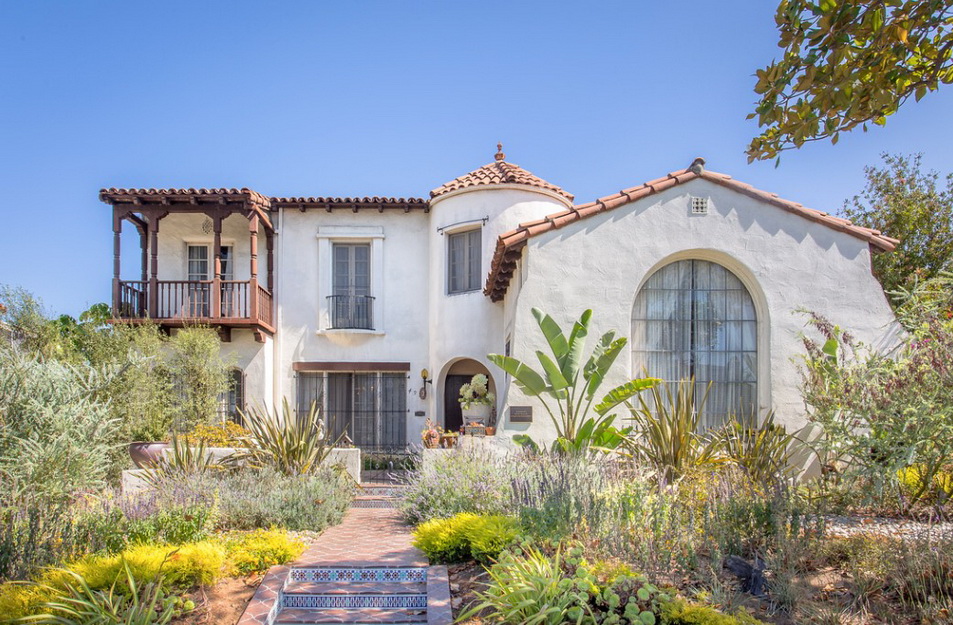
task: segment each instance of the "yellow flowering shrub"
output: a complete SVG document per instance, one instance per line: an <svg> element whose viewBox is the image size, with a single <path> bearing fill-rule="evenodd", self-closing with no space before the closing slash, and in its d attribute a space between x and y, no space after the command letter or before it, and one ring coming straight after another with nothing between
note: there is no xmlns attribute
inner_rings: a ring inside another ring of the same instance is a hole
<svg viewBox="0 0 953 625"><path fill-rule="evenodd" d="M303 553L305 546L301 541L292 537L286 532L274 529L268 530L259 529L251 532L234 532L223 536L223 543L227 551L230 573L245 575L256 572L262 572L275 565L282 564L295 560Z"/></svg>

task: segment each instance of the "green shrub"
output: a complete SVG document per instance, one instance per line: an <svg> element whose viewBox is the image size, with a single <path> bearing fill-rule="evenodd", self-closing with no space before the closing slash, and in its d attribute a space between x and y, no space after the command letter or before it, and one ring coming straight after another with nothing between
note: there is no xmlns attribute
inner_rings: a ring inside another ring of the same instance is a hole
<svg viewBox="0 0 953 625"><path fill-rule="evenodd" d="M427 554L428 558L434 563L450 563L463 561L472 558L482 562L488 562L496 558L502 550L513 544L519 536L518 522L513 518L501 516L481 516L470 513L462 513L448 519L435 519L421 524L414 532L414 544Z"/></svg>
<svg viewBox="0 0 953 625"><path fill-rule="evenodd" d="M409 476L401 503L401 511L407 521L415 525L431 519L449 518L458 513L467 512L478 514L507 514L510 510L510 479L516 472L515 462L501 458L488 451L479 449L459 449L420 461L419 468Z"/></svg>
<svg viewBox="0 0 953 625"><path fill-rule="evenodd" d="M470 557L470 544L465 532L465 524L480 517L471 513L462 513L448 519L434 519L423 523L414 530L414 545L423 551L432 563L450 563L463 561Z"/></svg>
<svg viewBox="0 0 953 625"><path fill-rule="evenodd" d="M340 522L353 497L353 481L342 471L336 468L323 467L311 475L288 476L267 468L259 470L243 469L233 472L216 472L180 476L159 480L159 492L175 492L188 500L206 499L214 507L214 522L217 529L228 530L248 530L261 528L280 527L284 529L318 531Z"/></svg>
<svg viewBox="0 0 953 625"><path fill-rule="evenodd" d="M743 609L732 615L722 613L711 607L687 602L678 598L662 606L661 615L661 622L665 625L765 625L762 621L755 618Z"/></svg>
<svg viewBox="0 0 953 625"><path fill-rule="evenodd" d="M74 557L90 553L109 554L117 553L132 545L154 543L173 545L201 541L209 537L217 515L213 492L207 495L187 493L164 482L161 490L153 489L131 494L108 492L102 497L76 502L73 512L72 541L82 548L63 555Z"/></svg>
<svg viewBox="0 0 953 625"><path fill-rule="evenodd" d="M282 564L292 561L299 557L304 550L304 544L299 540L293 538L283 531L259 529L249 533L235 532L222 537L226 549L230 566L234 572L243 575L267 570L271 566Z"/></svg>
<svg viewBox="0 0 953 625"><path fill-rule="evenodd" d="M495 515L478 517L476 521L463 530L469 543L471 557L482 563L488 563L496 559L502 551L515 543L520 535L520 528L519 523L516 519L509 517Z"/></svg>
<svg viewBox="0 0 953 625"><path fill-rule="evenodd" d="M457 618L462 621L481 611L491 619L507 623L523 623L529 625L560 625L568 620L578 622L587 617L592 621L592 612L588 604L591 597L590 587L583 583L583 588L579 588L572 579L564 574L561 551L550 558L537 549L528 546L517 554L503 551L499 561L489 569L490 580L485 591L476 593L479 602Z"/></svg>
<svg viewBox="0 0 953 625"><path fill-rule="evenodd" d="M177 546L139 545L128 548L119 554L106 556L88 556L69 565L69 571L82 576L90 587L97 590L110 587L123 576L126 565L137 580L149 580L157 578L161 574L169 584L176 587L187 588L198 585L211 585L223 575L226 558L225 547L214 540ZM41 576L41 581L53 587L65 588L69 576L61 572L51 571Z"/></svg>
<svg viewBox="0 0 953 625"><path fill-rule="evenodd" d="M673 600L673 594L649 582L644 575L619 573L610 581L601 580L582 557L583 549L574 546L565 553L559 547L551 557L536 548L524 547L519 553L503 552L499 561L489 569L490 581L485 591L476 593L480 601L458 618L464 620L479 612L492 619L509 623L555 624L568 622L585 623L655 625ZM717 625L754 625L757 621L734 620L711 622ZM681 618L681 604L669 609L674 618Z"/></svg>

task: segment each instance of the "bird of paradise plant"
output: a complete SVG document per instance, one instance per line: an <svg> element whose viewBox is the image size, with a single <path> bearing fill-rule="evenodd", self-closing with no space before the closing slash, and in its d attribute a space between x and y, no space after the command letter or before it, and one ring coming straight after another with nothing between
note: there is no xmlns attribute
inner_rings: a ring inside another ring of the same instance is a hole
<svg viewBox="0 0 953 625"><path fill-rule="evenodd" d="M611 368L627 342L625 337L616 338L613 330L600 337L588 358L584 362L583 357L592 314L591 309L584 311L567 336L553 318L535 307L532 312L548 344L550 354L540 351L535 352L543 371L538 372L528 365L514 358L497 354L489 354L487 359L513 377L515 383L528 396L538 398L555 426L557 437L552 448L557 451L582 451L592 447L613 448L620 445L627 431L614 428L612 410L627 400L656 385L660 380L653 378L633 379L611 390L596 403L599 390ZM513 439L522 444L535 447L535 443L527 435L519 435ZM595 410L596 417L589 417L590 410Z"/></svg>

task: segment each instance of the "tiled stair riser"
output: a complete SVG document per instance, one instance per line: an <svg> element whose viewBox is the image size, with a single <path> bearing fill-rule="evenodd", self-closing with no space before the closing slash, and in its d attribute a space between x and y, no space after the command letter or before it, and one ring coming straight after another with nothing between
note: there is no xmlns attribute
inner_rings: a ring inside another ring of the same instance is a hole
<svg viewBox="0 0 953 625"><path fill-rule="evenodd" d="M399 507L394 502L385 500L354 500L351 505L354 508L369 508L392 509Z"/></svg>
<svg viewBox="0 0 953 625"><path fill-rule="evenodd" d="M282 608L302 608L319 610L336 609L351 609L355 610L370 609L427 609L427 594L419 594L366 595L362 594L344 595L298 594L285 592L282 596Z"/></svg>
<svg viewBox="0 0 953 625"><path fill-rule="evenodd" d="M345 581L362 582L402 582L423 583L427 582L427 569L419 567L357 568L349 568L324 567L320 568L292 568L288 578L288 582L341 582Z"/></svg>
<svg viewBox="0 0 953 625"><path fill-rule="evenodd" d="M387 486L379 487L368 486L356 489L355 494L376 497L399 497L404 493L405 489L400 487L391 487Z"/></svg>

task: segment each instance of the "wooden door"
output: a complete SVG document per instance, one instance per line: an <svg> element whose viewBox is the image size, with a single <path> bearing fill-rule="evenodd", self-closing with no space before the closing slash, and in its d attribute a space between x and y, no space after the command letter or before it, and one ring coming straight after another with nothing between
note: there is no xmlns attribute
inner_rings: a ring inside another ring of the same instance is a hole
<svg viewBox="0 0 953 625"><path fill-rule="evenodd" d="M444 408L444 429L451 431L459 431L463 423L462 409L459 401L459 394L461 387L472 379L472 375L448 375L445 382L444 397L445 397Z"/></svg>

